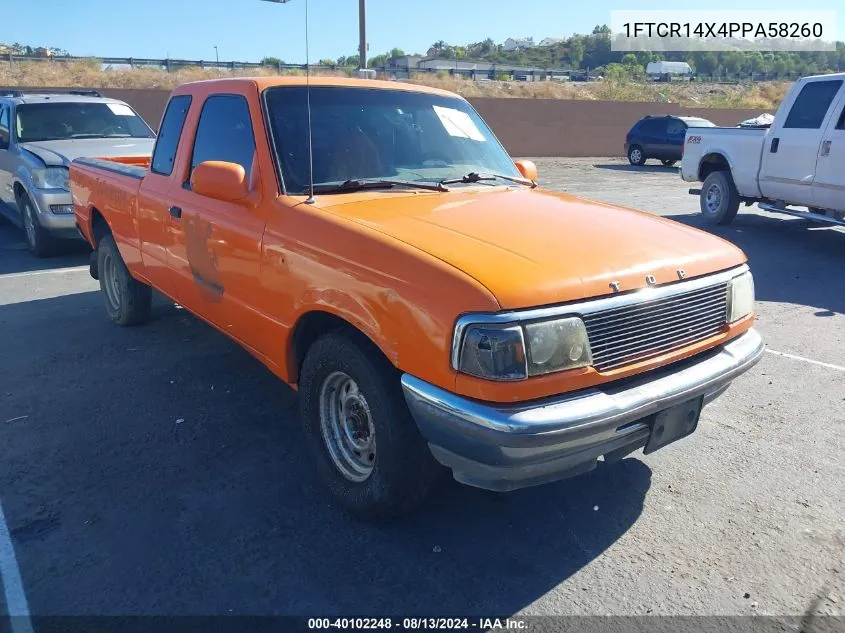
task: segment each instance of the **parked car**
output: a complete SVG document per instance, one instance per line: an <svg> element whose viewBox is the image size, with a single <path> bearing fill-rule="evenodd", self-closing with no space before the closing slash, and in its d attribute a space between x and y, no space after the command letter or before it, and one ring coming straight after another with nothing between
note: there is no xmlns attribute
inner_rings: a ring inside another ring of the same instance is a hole
<svg viewBox="0 0 845 633"><path fill-rule="evenodd" d="M300 394L304 440L327 490L347 509L369 519L405 513L433 493L445 467L463 484L504 492L593 470L600 456L609 463L641 448L650 453L695 431L701 409L760 358L764 344L754 328L753 279L742 251L720 238L667 219L536 188L536 166L510 157L468 101L447 91L393 82L330 78L312 78L267 78L199 81L176 88L167 105L149 170L103 160L76 159L70 167L76 221L94 250L90 273L100 281L107 315L118 325L140 324L149 318L152 287L237 341Z"/></svg>
<svg viewBox="0 0 845 633"><path fill-rule="evenodd" d="M74 91L67 93L22 93L16 92L0 93L0 212L24 230L30 251L40 257L49 255L59 239L80 239L74 220L71 195L68 186L68 166L74 158L82 156L106 157L139 164L147 164L154 144L154 133L144 120L127 104L119 100L104 98L95 91Z"/></svg>
<svg viewBox="0 0 845 633"><path fill-rule="evenodd" d="M711 224L728 224L734 219L742 202L747 206L756 203L763 209L826 223L845 225L845 86L845 73L804 77L794 84L767 128L722 128L689 130L686 135L681 177L688 182L703 182L701 188L690 188L690 193L699 196L702 216Z"/></svg>
<svg viewBox="0 0 845 633"><path fill-rule="evenodd" d="M632 165L642 166L649 159L658 159L666 166L671 166L681 159L685 135L689 128L716 127L711 121L698 117L690 117L669 115L659 116L647 115L635 123L627 134L624 147L629 161Z"/></svg>

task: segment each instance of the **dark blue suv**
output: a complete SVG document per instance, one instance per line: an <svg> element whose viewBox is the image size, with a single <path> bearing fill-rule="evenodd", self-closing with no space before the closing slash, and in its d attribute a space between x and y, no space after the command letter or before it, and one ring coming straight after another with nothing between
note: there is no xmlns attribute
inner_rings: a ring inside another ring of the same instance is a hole
<svg viewBox="0 0 845 633"><path fill-rule="evenodd" d="M661 116L653 116L649 115L637 121L627 134L625 144L625 151L630 163L638 166L644 164L646 160L651 158L658 159L666 166L670 166L682 158L682 149L687 129L691 127L716 127L714 123L702 118L667 115Z"/></svg>

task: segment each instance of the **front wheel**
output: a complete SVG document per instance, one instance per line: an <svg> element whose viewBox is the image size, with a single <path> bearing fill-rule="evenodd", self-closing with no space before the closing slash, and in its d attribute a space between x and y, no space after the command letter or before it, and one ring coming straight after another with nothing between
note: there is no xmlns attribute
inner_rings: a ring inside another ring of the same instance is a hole
<svg viewBox="0 0 845 633"><path fill-rule="evenodd" d="M98 276L106 310L111 320L117 324L125 326L141 324L149 319L151 310L152 292L151 288L131 276L111 235L107 235L100 240L97 251L98 260L97 265Z"/></svg>
<svg viewBox="0 0 845 633"><path fill-rule="evenodd" d="M398 372L372 343L356 332L349 330L340 330L323 335L310 347L303 364L299 383L304 433L320 477L330 494L347 510L357 517L367 520L389 519L408 512L423 503L439 482L445 470L434 459L409 412L402 393Z"/></svg>
<svg viewBox="0 0 845 633"><path fill-rule="evenodd" d="M703 184L700 195L700 210L706 222L712 225L723 225L732 222L738 211L740 203L739 195L730 172L724 171L715 171L708 175Z"/></svg>
<svg viewBox="0 0 845 633"><path fill-rule="evenodd" d="M39 221L33 204L26 194L21 194L19 201L20 209L26 235L27 244L30 251L35 257L42 258L52 255L55 249L55 238L46 230L42 226Z"/></svg>
<svg viewBox="0 0 845 633"><path fill-rule="evenodd" d="M641 146L637 145L632 145L628 151L628 159L631 164L636 166L640 166L645 163L646 159L644 152Z"/></svg>

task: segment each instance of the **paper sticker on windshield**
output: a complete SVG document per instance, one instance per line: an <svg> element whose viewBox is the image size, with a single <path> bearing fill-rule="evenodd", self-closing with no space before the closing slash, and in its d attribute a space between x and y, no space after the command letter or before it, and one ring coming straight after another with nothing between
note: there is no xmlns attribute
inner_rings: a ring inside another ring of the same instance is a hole
<svg viewBox="0 0 845 633"><path fill-rule="evenodd" d="M130 107L124 104L114 103L108 103L106 104L113 114L120 116L134 116L134 113Z"/></svg>
<svg viewBox="0 0 845 633"><path fill-rule="evenodd" d="M434 105L433 108L449 135L457 137L468 138L478 141L486 141L486 139L467 113L454 109Z"/></svg>

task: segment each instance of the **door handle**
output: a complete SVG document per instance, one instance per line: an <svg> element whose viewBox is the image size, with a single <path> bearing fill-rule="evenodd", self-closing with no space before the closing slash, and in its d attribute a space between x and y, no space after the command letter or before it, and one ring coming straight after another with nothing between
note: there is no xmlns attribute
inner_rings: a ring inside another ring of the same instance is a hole
<svg viewBox="0 0 845 633"><path fill-rule="evenodd" d="M182 214L182 210L180 207L176 206L171 206L169 209L169 213L173 218L180 219Z"/></svg>
<svg viewBox="0 0 845 633"><path fill-rule="evenodd" d="M773 138L771 143L770 152L773 153L777 153L779 145L779 138Z"/></svg>
<svg viewBox="0 0 845 633"><path fill-rule="evenodd" d="M826 140L822 142L821 152L821 156L825 157L829 155L832 142L831 140Z"/></svg>

